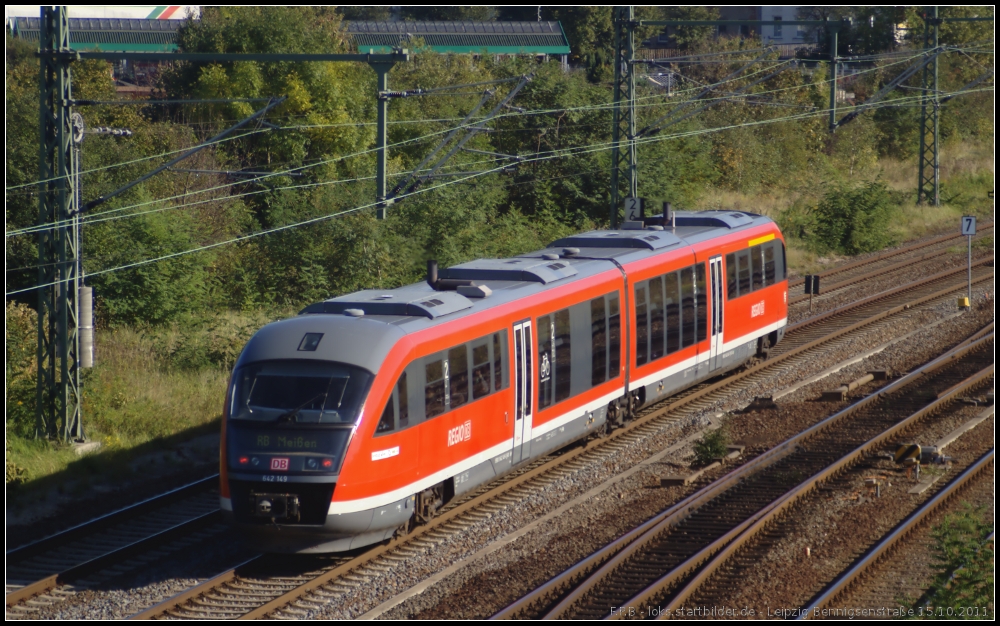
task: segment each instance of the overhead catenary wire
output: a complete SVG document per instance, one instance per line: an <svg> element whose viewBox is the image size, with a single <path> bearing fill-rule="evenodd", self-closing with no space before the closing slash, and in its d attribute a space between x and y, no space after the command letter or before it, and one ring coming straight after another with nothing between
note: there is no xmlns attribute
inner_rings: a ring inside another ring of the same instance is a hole
<svg viewBox="0 0 1000 626"><path fill-rule="evenodd" d="M220 140L217 144L233 141L252 135L279 130L303 130L325 128L367 126L376 124L376 122L350 122L344 123L283 126L278 129L270 128L259 129L240 135ZM613 108L614 101L585 106L534 110L498 114L494 119L500 119L516 115L539 115L563 112L572 112ZM159 154L83 171L79 173L85 174L128 165L186 151L188 147ZM388 121L389 124L459 121L463 118L447 118L439 120L410 120ZM6 187L7 191L57 180L59 176L48 179ZM831 78L811 83L784 88L784 90L791 90L828 83ZM664 93L636 98L637 102L653 99L663 99ZM895 64L904 63L909 60L923 55L922 50L902 59ZM742 78L751 77L766 70L762 69L743 75ZM857 75L882 69L890 66L883 66L879 68L872 68L858 73ZM688 90L674 91L673 96L684 95ZM479 120L469 120L468 125L472 125ZM441 132L450 132L450 128ZM503 79L508 81L513 79Z"/></svg>
<svg viewBox="0 0 1000 626"><path fill-rule="evenodd" d="M90 277L133 268L211 249L307 225L313 224L378 206L380 202L373 202L351 208L297 222L242 235L226 240L114 267L88 272ZM751 126L757 126L788 121L793 121L828 115L829 110L818 110L806 113L764 120L758 120L708 129L698 129L670 134L639 138L635 140L637 144L645 144ZM610 150L615 142L604 142L585 146L546 152L524 157L524 163L570 157L596 152ZM418 189L397 199L401 199L433 191L507 169L509 165L503 164L496 167L465 176L459 179ZM5 292L9 296L59 284L67 281L58 280L48 283Z"/></svg>
<svg viewBox="0 0 1000 626"><path fill-rule="evenodd" d="M497 114L494 119L500 120L515 116L528 116L587 110L597 110L611 107L614 103L600 103L578 107L531 110ZM117 208L93 214L94 218L112 211L118 212L195 194L205 193L234 186L244 182L235 182L175 196ZM257 180L277 176L364 155L379 150L375 148L348 155L319 161L315 163L272 173ZM746 96L757 96L780 93L829 83L831 79L824 80L748 94ZM6 232L7 237L41 231L65 225L68 221L33 226ZM388 147L396 147L427 139L446 132L451 132L455 129L446 129L393 144ZM921 51L890 65L865 70L855 75L883 69L925 55ZM309 128L322 128L328 125L300 125L302 126L281 127L282 130ZM730 100L731 96L724 95L713 98L709 97L702 97L700 102L709 102L713 100ZM663 99L663 93L640 98L637 100ZM773 66L739 77L746 78L773 68ZM637 105L643 107L661 105L648 103ZM471 126L478 122L472 119L465 126ZM893 100L894 106L899 106L899 100ZM273 129L265 129L260 132L267 132Z"/></svg>

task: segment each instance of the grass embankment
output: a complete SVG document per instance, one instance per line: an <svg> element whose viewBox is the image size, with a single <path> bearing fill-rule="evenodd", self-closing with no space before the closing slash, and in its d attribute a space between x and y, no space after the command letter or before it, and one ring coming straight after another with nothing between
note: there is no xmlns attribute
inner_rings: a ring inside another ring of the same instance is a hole
<svg viewBox="0 0 1000 626"><path fill-rule="evenodd" d="M19 491L30 491L39 480L65 473L67 482L131 473L129 460L180 434L205 432L220 416L225 384L231 367L247 339L265 322L295 313L291 310L195 317L168 327L99 329L96 338L96 367L86 373L84 381L84 421L89 439L102 442L102 449L85 460L83 477L77 469L79 457L68 447L32 440L33 412L27 409L34 399L34 315L25 307L8 307L7 422L8 486L13 475ZM881 242L899 242L958 229L960 215L992 216L992 203L986 193L993 189L993 154L990 146L949 145L942 153L942 207L915 205L916 168L913 159L905 162L886 159L840 188L847 189L877 182L885 191L879 196L887 230ZM719 208L762 213L786 224L791 272L810 273L844 260L845 254L824 241L826 231L817 222L820 206L833 186L812 180L753 195L717 189L707 191L695 209Z"/></svg>
<svg viewBox="0 0 1000 626"><path fill-rule="evenodd" d="M131 462L137 456L154 454L177 443L177 436L197 436L214 430L220 417L225 386L233 363L249 336L261 325L292 311L263 314L228 314L206 319L191 319L167 327L142 329L120 328L98 330L95 340L96 365L83 374L83 412L86 437L101 444L100 450L81 459L72 447L33 439L34 414L27 409L34 397L33 361L13 376L8 367L7 479L17 484L16 492L32 491L33 483L48 477L46 484L75 491L90 480L111 477L126 479L136 471ZM8 307L8 353L19 344L34 343L34 315L23 307Z"/></svg>

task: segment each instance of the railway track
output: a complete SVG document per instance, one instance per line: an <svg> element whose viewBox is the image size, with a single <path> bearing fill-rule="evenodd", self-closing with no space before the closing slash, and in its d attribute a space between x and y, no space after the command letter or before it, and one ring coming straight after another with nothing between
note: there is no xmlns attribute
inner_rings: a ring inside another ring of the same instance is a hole
<svg viewBox="0 0 1000 626"><path fill-rule="evenodd" d="M958 348L727 474L583 561L494 616L498 618L557 618L586 619L669 615L685 604L734 552L781 513L825 481L882 446L886 441L951 402L969 388L989 384L993 374L993 334ZM675 596L673 592L701 567L699 574ZM716 590L723 595L727 587L722 583ZM661 601L674 597L665 607ZM709 596L706 606L714 606Z"/></svg>
<svg viewBox="0 0 1000 626"><path fill-rule="evenodd" d="M899 550L905 547L915 532L926 526L936 513L946 509L978 482L985 482L992 478L995 465L995 449L991 448L988 452L954 478L930 500L926 502L892 530L889 534L827 588L802 609L800 618L811 619L826 616L847 598L871 585L879 567L896 556ZM881 606L892 606L897 598L885 598ZM854 606L867 608L868 604L850 603Z"/></svg>
<svg viewBox="0 0 1000 626"><path fill-rule="evenodd" d="M207 581L134 616L138 619L165 618L295 618L307 615L310 610L369 583L400 562L431 551L455 535L504 508L593 463L603 462L630 445L660 431L666 424L697 413L732 394L776 373L798 369L818 350L829 349L834 341L848 341L854 332L878 322L891 323L891 315L950 295L964 286L964 269L939 274L791 326L785 340L772 355L772 359L719 382L699 385L659 405L645 409L631 424L604 437L540 460L517 473L492 483L467 499L452 505L447 511L410 535L357 555L342 557L322 564L308 559L277 576L268 570L268 557L262 556ZM992 280L991 258L979 261L973 282Z"/></svg>
<svg viewBox="0 0 1000 626"><path fill-rule="evenodd" d="M220 522L217 489L218 475L213 475L95 519L67 530L6 552L6 604L8 617L29 617L40 608L62 600L61 594L44 595L60 586L83 580L99 571L180 539L188 539L211 524Z"/></svg>
<svg viewBox="0 0 1000 626"><path fill-rule="evenodd" d="M893 250L887 251L835 267L818 273L821 279L824 294L872 278L907 267L913 264L941 257L949 253L948 247L960 242L964 236L959 234L949 234ZM994 223L984 223L977 226L977 237L994 230ZM804 278L790 278L788 287L790 291L803 285ZM809 297L800 295L789 298L790 304L806 301ZM832 278L837 283L828 283Z"/></svg>

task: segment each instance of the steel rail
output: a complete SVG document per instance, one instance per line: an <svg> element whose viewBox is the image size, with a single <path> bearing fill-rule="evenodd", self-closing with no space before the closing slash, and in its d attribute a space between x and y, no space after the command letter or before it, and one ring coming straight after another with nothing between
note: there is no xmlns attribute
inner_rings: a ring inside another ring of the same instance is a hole
<svg viewBox="0 0 1000 626"><path fill-rule="evenodd" d="M856 463L864 456L883 446L888 440L928 415L957 399L959 393L984 383L994 375L995 365L989 365L926 406L842 458L791 491L737 536L733 537L727 544L714 546L717 553L679 593L659 612L665 618L671 615L681 607L732 557L755 538L782 514L815 490L822 483L827 481ZM951 361L958 357L953 353L931 363L937 369L947 364L945 358ZM992 335L958 350L964 355L973 347L992 340ZM651 598L661 591L662 587L648 589L643 598ZM922 369L906 377L912 382L926 374ZM877 395L885 395L886 390Z"/></svg>
<svg viewBox="0 0 1000 626"><path fill-rule="evenodd" d="M549 620L565 617L570 607L584 596L587 590L583 586L577 587L578 582L587 577L590 588L596 587L611 576L631 556L654 541L657 536L680 523L695 511L752 476L792 454L805 441L886 394L896 391L974 349L987 339L977 337L981 331L970 338L978 341L966 341L917 371L889 385L849 408L832 416L772 449L701 489L595 553L496 614L491 619L513 619L529 617L561 596L569 589L575 589L545 615ZM675 582L695 570L707 555L703 549L700 560L692 557L684 566L675 569L661 581L665 586ZM731 538L769 511L768 507L751 516L726 536Z"/></svg>
<svg viewBox="0 0 1000 626"><path fill-rule="evenodd" d="M962 493L967 485L994 466L995 448L991 448L989 452L979 458L976 462L947 484L946 488L938 493L894 528L881 542L875 546L860 560L813 600L799 615L797 619L807 619L811 616L817 616L825 609L851 590L864 574L888 556L914 531L921 527L928 518Z"/></svg>
<svg viewBox="0 0 1000 626"><path fill-rule="evenodd" d="M240 619L253 619L272 615L310 592L374 561L379 557L419 540L453 520L468 514L534 480L543 480L548 473L586 454L614 443L627 435L635 433L639 428L676 410L747 377L779 364L786 359L886 316L880 312L866 321L856 322L827 336L816 339L783 354L773 360L764 362L719 382L706 385L687 395L670 399L627 425L601 439L590 440L555 457L540 463L532 469L486 491L432 520L409 535L390 541L330 570L242 615ZM132 619L148 619L163 615L215 590L220 585L225 584L238 578L238 573L233 569L137 615ZM855 307L848 305L790 327L789 333L820 323L868 304L951 277L954 272L946 272L864 300ZM948 294L960 287L950 286L942 291L936 291L913 302L893 308L893 313Z"/></svg>
<svg viewBox="0 0 1000 626"><path fill-rule="evenodd" d="M9 608L61 585L69 584L86 576L120 563L132 557L172 541L185 538L191 533L213 523L218 523L222 521L221 511L213 511L173 526L160 532L96 557L56 574L54 574L21 588L6 594L6 606Z"/></svg>
<svg viewBox="0 0 1000 626"><path fill-rule="evenodd" d="M6 551L5 558L8 565L13 561L49 551L60 544L78 540L100 530L104 530L132 517L147 513L169 503L186 498L218 484L219 473L212 475L106 514L33 542Z"/></svg>
<svg viewBox="0 0 1000 626"><path fill-rule="evenodd" d="M912 252L924 248L928 248L944 242L959 239L965 235L959 234L947 234L922 242L901 248L880 253L874 256L853 261L818 273L821 278L827 278L853 269ZM982 223L977 226L977 235L994 227L994 223ZM789 289L804 284L804 278L789 279ZM889 267L879 271L891 271ZM893 270L898 266L892 266Z"/></svg>

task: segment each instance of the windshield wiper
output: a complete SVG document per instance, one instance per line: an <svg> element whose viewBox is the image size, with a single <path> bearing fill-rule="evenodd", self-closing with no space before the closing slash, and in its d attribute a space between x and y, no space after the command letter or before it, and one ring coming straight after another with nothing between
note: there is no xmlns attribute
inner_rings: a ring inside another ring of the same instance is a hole
<svg viewBox="0 0 1000 626"><path fill-rule="evenodd" d="M289 411L278 416L276 420L278 422L286 422L293 421L297 422L297 416L300 411L319 398L323 397L325 405L325 401L328 391L326 391L312 397L297 407Z"/></svg>

